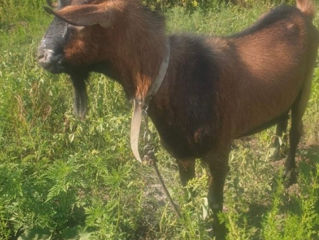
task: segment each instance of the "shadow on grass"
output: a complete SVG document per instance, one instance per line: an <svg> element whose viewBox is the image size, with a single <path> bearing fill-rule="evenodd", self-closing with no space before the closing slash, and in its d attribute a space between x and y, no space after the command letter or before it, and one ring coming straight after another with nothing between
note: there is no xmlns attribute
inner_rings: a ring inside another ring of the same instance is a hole
<svg viewBox="0 0 319 240"><path fill-rule="evenodd" d="M301 151L300 149L301 154L301 158L305 161L300 162L303 163L307 163L305 164L310 166L309 167L315 168L315 165L318 164L319 164L319 145L311 145L304 147Z"/></svg>
<svg viewBox="0 0 319 240"><path fill-rule="evenodd" d="M304 147L299 151L299 155L296 159L298 167L297 166L298 176L298 184L293 185L283 190L283 192L276 193L281 181L275 181L279 178L274 178L271 191L274 197L280 197L281 201L278 214L289 217L290 216L295 216L301 219L306 216L303 207L303 203L305 196L302 194L309 194L313 191L318 191L315 186L319 183L319 175L318 171L319 159L319 145L312 145ZM248 206L248 212L246 213L247 225L252 226L258 230L251 237L251 239L260 239L262 229L264 228L263 223L268 214L272 211L274 202L269 202L261 203L251 202ZM319 198L316 198L316 202L314 207L316 212L319 213ZM315 225L313 230L319 230ZM281 178L279 171L277 176Z"/></svg>

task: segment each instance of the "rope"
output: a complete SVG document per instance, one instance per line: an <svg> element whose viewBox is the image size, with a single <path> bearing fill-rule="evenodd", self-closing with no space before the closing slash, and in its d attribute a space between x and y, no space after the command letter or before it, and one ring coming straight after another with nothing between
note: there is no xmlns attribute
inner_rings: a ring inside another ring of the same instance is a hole
<svg viewBox="0 0 319 240"><path fill-rule="evenodd" d="M151 163L154 169L166 196L169 201L170 204L174 210L178 218L181 218L181 214L177 205L173 200L166 186L162 176L158 168L157 162L157 158L156 158L154 153L154 149L152 149L149 143L151 136L150 131L148 127L148 119L146 113L145 116L145 120L144 118L145 123L144 134L144 141L145 145L144 149L146 154L144 155L143 160L143 161Z"/></svg>
<svg viewBox="0 0 319 240"><path fill-rule="evenodd" d="M168 39L166 42L166 53L164 58L160 66L158 75L152 84L149 90L145 99L139 99L135 98L133 102L133 111L131 123L130 141L132 152L134 156L140 163L147 162L151 162L154 168L165 194L174 210L176 214L180 219L181 215L177 206L172 199L168 190L161 175L157 165L157 160L155 156L154 151L149 143L151 139L150 130L149 132L148 123L147 112L148 104L152 98L157 92L161 85L166 75L169 64L170 58L170 44ZM144 132L144 145L145 143L144 152L146 153L142 159L139 152L139 135L141 126L143 119L145 123Z"/></svg>
<svg viewBox="0 0 319 240"><path fill-rule="evenodd" d="M166 186L158 168L156 159L155 159L151 160L151 161L154 168L158 178L161 184L166 196L168 199L177 216L179 217L177 218L181 218L181 214L178 207L173 200Z"/></svg>

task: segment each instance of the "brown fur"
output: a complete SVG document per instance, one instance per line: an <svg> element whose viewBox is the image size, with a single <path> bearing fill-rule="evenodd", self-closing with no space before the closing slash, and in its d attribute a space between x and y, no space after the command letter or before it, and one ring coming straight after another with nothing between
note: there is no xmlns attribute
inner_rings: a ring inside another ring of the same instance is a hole
<svg viewBox="0 0 319 240"><path fill-rule="evenodd" d="M163 59L164 43L164 29L160 19L155 18L149 13L144 11L136 1L111 1L100 4L101 6L110 9L109 15L112 15L112 27L106 29L96 25L76 32L74 38L64 49L66 61L75 65L92 64L104 61L110 61L114 69L119 75L120 81L129 97L136 97L141 98L145 96L152 80L157 74L162 57ZM67 12L71 6L59 11L58 14L68 16Z"/></svg>
<svg viewBox="0 0 319 240"><path fill-rule="evenodd" d="M293 180L295 165L294 158L301 131L301 120L309 96L312 72L315 62L319 39L319 33L312 24L311 19L314 15L314 6L310 0L297 0L298 9L286 6L279 7L264 15L256 24L240 33L227 37L201 37L189 35L173 35L169 37L171 48L171 59L164 82L156 95L150 103L149 113L168 151L178 159L182 181L185 185L194 175L194 158L201 157L208 165L212 175L209 191L210 205L216 215L222 208L224 182L228 168L228 157L232 140L248 134L276 122L280 123L280 135L286 126L287 112L292 111L292 125L290 135L291 150L286 164L288 174ZM74 0L71 6L55 12L57 16L77 25L85 18L87 27L81 30L75 30L69 42L64 48L65 58L67 62L75 67L79 67L107 62L130 98L144 98L153 80L158 73L159 67L164 56L165 37L163 20L143 8L138 1L128 0L89 1L90 4L98 4L98 10L95 18L86 14L84 6L78 5L79 12L71 12L76 8L72 5L82 3ZM215 227L217 239L224 239L226 228L215 219ZM102 27L100 14L106 14L105 20L110 21L110 27Z"/></svg>

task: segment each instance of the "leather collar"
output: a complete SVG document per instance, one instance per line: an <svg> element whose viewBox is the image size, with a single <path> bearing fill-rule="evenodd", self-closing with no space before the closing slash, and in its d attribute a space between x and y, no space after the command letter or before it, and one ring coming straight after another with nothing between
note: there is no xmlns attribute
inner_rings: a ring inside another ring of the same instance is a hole
<svg viewBox="0 0 319 240"><path fill-rule="evenodd" d="M146 96L145 99L140 100L138 99L133 99L133 112L131 121L130 142L132 151L135 158L141 163L143 162L139 152L139 140L140 130L143 118L147 118L147 111L148 105L153 96L157 93L166 75L169 64L170 58L170 44L168 39L166 45L166 53L164 58L162 62L157 76L150 87Z"/></svg>

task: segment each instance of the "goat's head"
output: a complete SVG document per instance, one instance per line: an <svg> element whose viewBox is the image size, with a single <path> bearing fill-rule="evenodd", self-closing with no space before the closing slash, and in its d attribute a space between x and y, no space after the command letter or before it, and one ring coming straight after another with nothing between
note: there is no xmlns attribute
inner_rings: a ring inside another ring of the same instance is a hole
<svg viewBox="0 0 319 240"><path fill-rule="evenodd" d="M45 69L53 73L68 73L71 77L73 83L75 96L74 97L74 110L75 114L82 118L86 115L87 98L85 81L90 71L97 71L109 73L110 69L105 69L110 57L115 55L113 51L115 48L113 44L119 37L118 30L126 18L122 17L129 5L135 1L128 1L120 0L116 1L110 0L58 0L53 6L50 1L47 1L50 7L45 7L46 11L55 16L42 40L38 49L38 60L40 65ZM103 64L103 69L100 68Z"/></svg>
<svg viewBox="0 0 319 240"><path fill-rule="evenodd" d="M114 11L118 10L120 1L91 0L59 0L55 10L45 7L47 11L55 16L45 35L42 40L38 50L38 59L41 66L52 73L69 72L75 68L81 69L85 66L92 65L104 60L99 57L103 51L99 49L101 45L101 37L106 35L106 32L110 32L110 26L115 14ZM104 42L104 48L108 43ZM115 10L114 4L117 5Z"/></svg>
<svg viewBox="0 0 319 240"><path fill-rule="evenodd" d="M123 86L126 93L129 97L145 94L151 81L157 73L155 69L160 66L165 48L164 22L163 18L151 12L142 6L139 0L59 0L56 5L56 9L45 7L46 11L54 15L54 19L42 40L38 50L38 59L41 66L52 73L68 73L71 77L75 91L75 113L82 118L86 111L86 104L85 79L90 71L101 72L116 78Z"/></svg>

